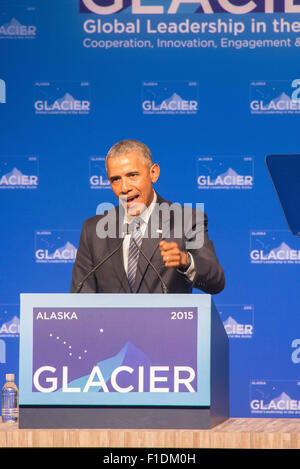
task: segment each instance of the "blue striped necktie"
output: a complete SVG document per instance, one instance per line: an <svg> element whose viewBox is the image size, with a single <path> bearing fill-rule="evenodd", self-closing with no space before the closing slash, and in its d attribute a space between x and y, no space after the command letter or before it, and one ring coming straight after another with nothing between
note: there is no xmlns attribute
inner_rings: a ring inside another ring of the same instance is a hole
<svg viewBox="0 0 300 469"><path fill-rule="evenodd" d="M134 288L135 279L136 275L137 267L139 256L139 251L136 244L140 247L142 243L142 239L143 235L140 229L141 220L137 217L130 223L130 230L131 236L129 248L128 259L128 269L127 274L129 283L132 291ZM136 245L134 242L135 239Z"/></svg>

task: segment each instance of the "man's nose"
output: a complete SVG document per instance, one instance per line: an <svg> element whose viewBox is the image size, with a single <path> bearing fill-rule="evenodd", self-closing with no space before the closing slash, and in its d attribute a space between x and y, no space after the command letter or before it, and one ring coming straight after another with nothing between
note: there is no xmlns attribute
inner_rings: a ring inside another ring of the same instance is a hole
<svg viewBox="0 0 300 469"><path fill-rule="evenodd" d="M128 178L123 178L121 182L121 189L122 193L128 193L130 189L130 185L127 179Z"/></svg>

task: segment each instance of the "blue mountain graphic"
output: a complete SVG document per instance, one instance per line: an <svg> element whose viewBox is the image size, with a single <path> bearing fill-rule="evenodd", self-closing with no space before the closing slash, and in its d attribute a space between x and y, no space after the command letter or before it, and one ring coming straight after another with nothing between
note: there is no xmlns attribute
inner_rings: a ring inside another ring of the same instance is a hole
<svg viewBox="0 0 300 469"><path fill-rule="evenodd" d="M15 167L14 166L13 170L3 175L7 178L9 178L11 176L15 176L17 177L25 175L26 174L24 174L19 170Z"/></svg>
<svg viewBox="0 0 300 469"><path fill-rule="evenodd" d="M22 23L20 23L17 19L13 18L10 21L2 25L2 26L6 28L10 26L23 26Z"/></svg>
<svg viewBox="0 0 300 469"><path fill-rule="evenodd" d="M151 363L147 356L140 350L135 347L131 342L127 342L125 346L114 356L99 362L95 365L100 368L103 377L108 387L109 391L114 391L111 387L109 382L112 372L118 367L127 365L135 369L139 366L150 366ZM85 375L72 381L67 385L70 387L78 387L83 389L87 382L89 375ZM102 390L101 385L97 386L91 386L88 392L101 392ZM123 387L128 385L124 383L120 383ZM61 393L62 389L61 388L56 391ZM121 378L118 380L121 381Z"/></svg>

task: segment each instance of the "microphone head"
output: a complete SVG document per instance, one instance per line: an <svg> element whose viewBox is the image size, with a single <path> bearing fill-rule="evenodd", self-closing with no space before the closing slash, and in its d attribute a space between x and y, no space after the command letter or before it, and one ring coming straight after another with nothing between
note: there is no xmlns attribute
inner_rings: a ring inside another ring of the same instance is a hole
<svg viewBox="0 0 300 469"><path fill-rule="evenodd" d="M127 235L131 233L130 231L130 227L128 223L126 221L123 225L123 235Z"/></svg>

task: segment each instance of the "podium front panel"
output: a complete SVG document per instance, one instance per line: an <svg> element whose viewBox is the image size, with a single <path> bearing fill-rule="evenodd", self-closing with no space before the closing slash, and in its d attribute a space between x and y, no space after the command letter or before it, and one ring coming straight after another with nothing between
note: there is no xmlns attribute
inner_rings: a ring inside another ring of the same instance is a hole
<svg viewBox="0 0 300 469"><path fill-rule="evenodd" d="M142 294L138 295L118 294L22 294L20 320L20 406L29 406L188 406L210 407L211 396L210 364L211 360L211 296L202 294L185 295L179 294Z"/></svg>

